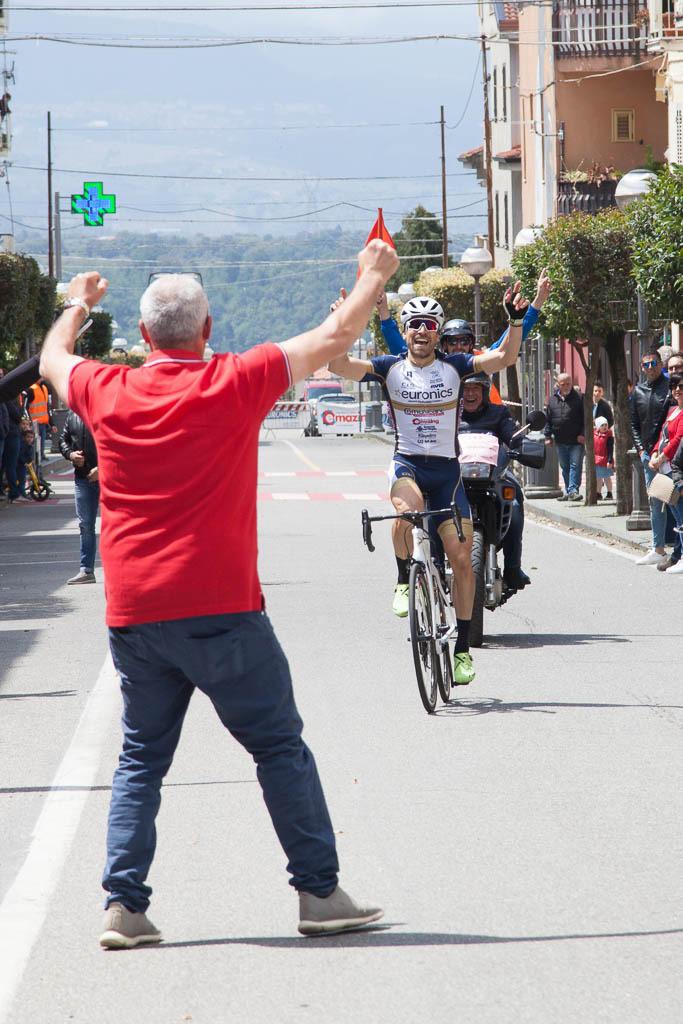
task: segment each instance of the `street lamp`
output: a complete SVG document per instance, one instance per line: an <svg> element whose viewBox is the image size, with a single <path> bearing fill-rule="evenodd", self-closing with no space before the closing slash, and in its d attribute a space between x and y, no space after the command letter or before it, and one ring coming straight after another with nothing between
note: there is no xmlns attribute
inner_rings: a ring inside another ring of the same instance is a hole
<svg viewBox="0 0 683 1024"><path fill-rule="evenodd" d="M481 331L481 303L480 278L492 268L493 262L491 254L484 244L482 236L475 236L474 245L467 248L461 256L460 265L465 272L474 278L474 304L475 338L478 345Z"/></svg>
<svg viewBox="0 0 683 1024"><path fill-rule="evenodd" d="M643 168L631 170L620 179L615 190L615 202L620 210L625 211L631 204L644 196L657 176L652 172ZM646 304L639 290L637 290L637 309L639 352L639 357L642 358L644 342L648 333L649 317Z"/></svg>
<svg viewBox="0 0 683 1024"><path fill-rule="evenodd" d="M530 226L521 229L517 234L514 240L513 248L516 249L535 242L542 232L542 228L537 226Z"/></svg>

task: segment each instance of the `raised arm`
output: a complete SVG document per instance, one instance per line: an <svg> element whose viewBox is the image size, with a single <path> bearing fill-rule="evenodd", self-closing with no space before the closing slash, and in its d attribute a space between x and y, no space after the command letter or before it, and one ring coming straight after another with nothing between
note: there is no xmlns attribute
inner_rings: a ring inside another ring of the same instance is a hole
<svg viewBox="0 0 683 1024"><path fill-rule="evenodd" d="M522 326L528 303L520 294L521 283L517 281L513 288L508 288L503 300L510 324L507 336L498 348L479 355L474 356L474 367L477 371L482 370L489 374L495 373L506 367L515 363L518 357L522 338Z"/></svg>
<svg viewBox="0 0 683 1024"><path fill-rule="evenodd" d="M52 327L44 342L40 358L40 375L49 380L64 403L68 405L68 380L72 367L82 359L74 354L75 344L78 334L88 315L82 306L76 305L66 309ZM67 298L79 299L90 310L101 301L108 287L108 281L96 272L92 271L76 275L70 283Z"/></svg>
<svg viewBox="0 0 683 1024"><path fill-rule="evenodd" d="M373 240L359 255L360 276L350 295L334 309L319 327L284 342L282 346L288 357L293 381L303 380L319 368L329 363L333 372L342 373L333 366L338 358L346 354L366 326L376 302L378 293L397 269L399 261L394 249L379 240Z"/></svg>
<svg viewBox="0 0 683 1024"><path fill-rule="evenodd" d="M522 328L522 341L524 341L537 322L543 305L552 290L552 286L546 269L543 269L539 277L535 296L528 308L525 315ZM490 347L489 351L499 348L506 339L508 332L507 327L498 340Z"/></svg>

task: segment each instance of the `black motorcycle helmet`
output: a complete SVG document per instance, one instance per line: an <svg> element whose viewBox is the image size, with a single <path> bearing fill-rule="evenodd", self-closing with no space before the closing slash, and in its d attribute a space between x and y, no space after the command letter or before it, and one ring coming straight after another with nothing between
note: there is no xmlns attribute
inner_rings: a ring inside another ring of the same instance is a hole
<svg viewBox="0 0 683 1024"><path fill-rule="evenodd" d="M483 391L482 397L484 402L488 402L492 383L490 376L483 371L481 371L469 375L462 379L462 385L474 384L482 387Z"/></svg>
<svg viewBox="0 0 683 1024"><path fill-rule="evenodd" d="M447 321L442 329L440 337L441 343L456 340L467 340L473 348L476 340L472 326L467 320L457 318Z"/></svg>

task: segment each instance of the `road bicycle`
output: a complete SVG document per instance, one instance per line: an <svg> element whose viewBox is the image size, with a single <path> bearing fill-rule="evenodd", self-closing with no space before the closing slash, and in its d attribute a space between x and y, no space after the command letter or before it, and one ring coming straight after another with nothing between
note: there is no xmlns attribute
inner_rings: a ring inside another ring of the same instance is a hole
<svg viewBox="0 0 683 1024"><path fill-rule="evenodd" d="M372 540L372 523L383 521L402 520L412 525L413 552L411 561L409 581L409 625L414 664L420 698L426 711L433 714L437 703L437 691L445 703L449 703L453 681L453 668L449 644L456 637L457 625L444 566L435 556L432 541L424 522L433 516L447 514L452 516L460 542L465 542L459 509L453 504L450 508L370 517L367 509L362 510L363 540L371 553L375 550Z"/></svg>

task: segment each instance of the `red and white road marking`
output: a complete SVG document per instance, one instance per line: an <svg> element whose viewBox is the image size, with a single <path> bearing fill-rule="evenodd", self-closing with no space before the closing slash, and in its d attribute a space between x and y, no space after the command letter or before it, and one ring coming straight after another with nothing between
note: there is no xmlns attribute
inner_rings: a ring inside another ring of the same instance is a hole
<svg viewBox="0 0 683 1024"><path fill-rule="evenodd" d="M346 501L379 501L383 502L389 500L389 493L383 494L375 492L345 492L339 493L317 492L273 492L259 491L257 496L259 501L306 501L323 502Z"/></svg>
<svg viewBox="0 0 683 1024"><path fill-rule="evenodd" d="M343 470L331 471L313 470L291 471L263 471L259 473L259 478L265 479L284 478L308 478L312 477L331 478L335 478L346 477L350 478L384 476L387 474L384 469L366 469L364 470Z"/></svg>

